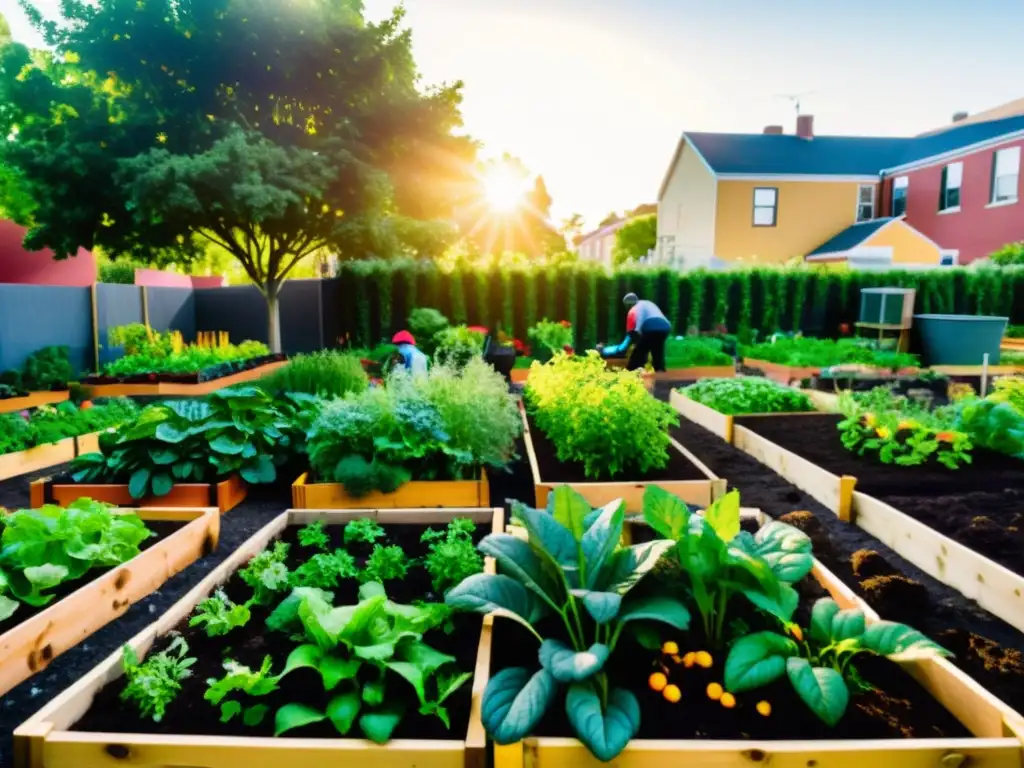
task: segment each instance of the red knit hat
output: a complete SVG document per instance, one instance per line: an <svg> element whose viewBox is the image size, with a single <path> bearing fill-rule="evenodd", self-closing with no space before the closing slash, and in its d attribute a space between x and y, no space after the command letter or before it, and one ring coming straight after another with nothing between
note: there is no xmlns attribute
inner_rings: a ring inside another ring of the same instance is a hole
<svg viewBox="0 0 1024 768"><path fill-rule="evenodd" d="M412 334L405 330L402 330L394 335L392 341L393 344L410 344L415 346L416 342Z"/></svg>

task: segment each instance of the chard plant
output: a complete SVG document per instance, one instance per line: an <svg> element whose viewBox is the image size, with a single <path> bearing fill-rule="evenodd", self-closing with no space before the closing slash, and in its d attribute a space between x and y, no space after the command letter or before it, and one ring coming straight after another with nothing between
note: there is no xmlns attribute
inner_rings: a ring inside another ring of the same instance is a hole
<svg viewBox="0 0 1024 768"><path fill-rule="evenodd" d="M341 735L346 735L357 725L364 736L377 743L387 742L407 711L410 689L416 696L419 714L436 716L450 729L450 721L444 702L473 676L460 672L455 668L455 658L434 649L424 642L423 635L444 620L444 612L425 606L398 605L389 600L381 583L371 581L360 586L358 605L333 607L327 592L311 589L295 589L268 618L268 626L279 630L300 633L305 642L292 651L278 680L299 669L312 669L320 674L324 689L333 695L323 710L299 702L283 705L275 714L275 735L328 719Z"/></svg>
<svg viewBox="0 0 1024 768"><path fill-rule="evenodd" d="M883 656L895 662L952 655L917 630L905 625L887 621L868 623L860 609L841 609L833 599L824 598L817 601L812 609L810 632L794 631L787 635L769 631L757 632L741 638L734 643L725 662L724 675L725 688L734 693L754 690L768 685L785 676L799 697L817 717L830 726L835 726L845 714L851 694L870 688L857 673L855 661L858 656L870 655Z"/></svg>
<svg viewBox="0 0 1024 768"><path fill-rule="evenodd" d="M181 689L181 681L192 676L191 668L198 659L189 655L189 648L184 638L179 635L174 638L167 648L158 653L150 654L141 664L132 647L125 645L123 649L123 669L128 682L120 694L121 700L134 703L143 719L149 717L155 722L160 722L166 713L167 706L172 703Z"/></svg>
<svg viewBox="0 0 1024 768"><path fill-rule="evenodd" d="M730 622L730 606L734 598L741 596L759 609L786 624L790 622L800 598L791 585L806 576L814 566L810 539L798 529L777 521L769 522L752 535L740 529L740 496L735 490L711 504L702 515L693 514L682 501L662 488L651 486L645 491L643 512L645 521L658 533L674 542L669 561L677 566L681 585L699 617L703 634L710 648L717 649L724 646Z"/></svg>
<svg viewBox="0 0 1024 768"><path fill-rule="evenodd" d="M654 621L685 631L691 615L683 603L671 596L637 596L630 593L674 544L669 540L658 540L621 548L625 506L620 500L596 510L568 486L559 486L550 495L546 511L515 505L514 517L527 530L527 541L508 534L490 534L478 545L481 552L497 559L501 575L473 574L447 593L446 602L454 608L512 619L527 628L539 641L538 669L508 668L493 676L485 690L481 713L484 727L497 744L509 744L528 736L553 704L562 686L566 686L565 711L577 736L596 757L607 762L620 753L640 727L640 709L635 695L626 689L612 687L604 670L629 622ZM550 616L559 620L557 635L544 637L538 629L538 622Z"/></svg>

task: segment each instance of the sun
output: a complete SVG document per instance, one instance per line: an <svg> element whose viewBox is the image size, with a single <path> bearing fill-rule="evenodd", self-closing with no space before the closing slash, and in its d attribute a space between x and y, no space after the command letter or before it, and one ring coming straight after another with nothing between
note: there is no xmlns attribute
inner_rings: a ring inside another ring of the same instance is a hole
<svg viewBox="0 0 1024 768"><path fill-rule="evenodd" d="M524 203L526 193L529 188L529 179L516 171L507 164L497 164L491 168L483 175L482 180L485 199L491 209L497 212L506 213L512 212Z"/></svg>

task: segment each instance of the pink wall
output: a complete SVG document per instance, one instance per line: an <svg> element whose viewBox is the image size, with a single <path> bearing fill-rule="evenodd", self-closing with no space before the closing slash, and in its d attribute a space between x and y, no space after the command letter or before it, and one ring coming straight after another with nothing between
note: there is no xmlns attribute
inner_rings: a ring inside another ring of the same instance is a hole
<svg viewBox="0 0 1024 768"><path fill-rule="evenodd" d="M175 273L149 269L137 269L135 273L135 284L140 286L155 287L203 288L222 287L225 283L224 276L202 277L192 277Z"/></svg>
<svg viewBox="0 0 1024 768"><path fill-rule="evenodd" d="M46 249L35 252L26 251L22 245L27 230L11 221L0 220L0 283L10 283L69 286L90 286L95 282L97 272L95 256L83 249L75 257L60 261L54 260L52 251Z"/></svg>
<svg viewBox="0 0 1024 768"><path fill-rule="evenodd" d="M992 167L995 150L1024 145L1024 140L1019 139L908 172L895 174L885 180L880 215L890 215L893 178L904 175L909 178L906 215L906 221L944 248L959 250L959 263L964 264L987 255L1007 243L1024 240L1024 195L1021 188L1024 171L1018 177L1018 201L1013 204L990 207ZM960 212L938 213L942 172L948 162L963 162Z"/></svg>

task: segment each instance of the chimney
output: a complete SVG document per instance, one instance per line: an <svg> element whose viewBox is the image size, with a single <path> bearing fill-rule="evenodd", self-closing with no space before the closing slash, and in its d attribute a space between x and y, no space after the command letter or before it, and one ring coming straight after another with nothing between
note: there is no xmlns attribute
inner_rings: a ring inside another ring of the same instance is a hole
<svg viewBox="0 0 1024 768"><path fill-rule="evenodd" d="M797 128L796 132L798 137L802 139L809 140L813 139L814 135L813 124L814 119L812 115L798 115L797 122Z"/></svg>
<svg viewBox="0 0 1024 768"><path fill-rule="evenodd" d="M769 125L764 128L763 134L768 135L783 135L783 127L780 125Z"/></svg>
<svg viewBox="0 0 1024 768"><path fill-rule="evenodd" d="M967 119L969 117L969 113L965 111L959 111L954 113L952 117L952 122L957 123Z"/></svg>

